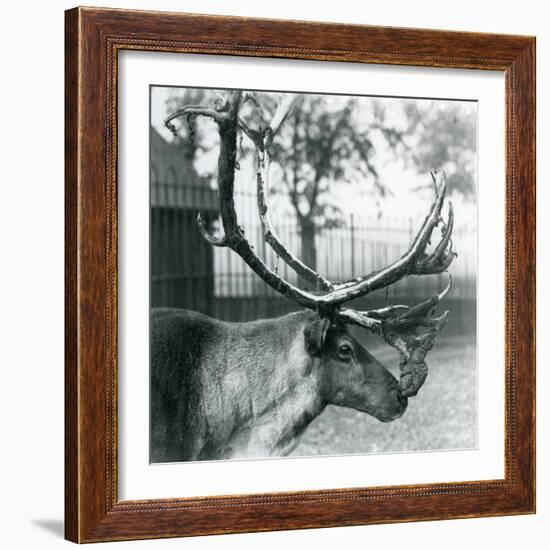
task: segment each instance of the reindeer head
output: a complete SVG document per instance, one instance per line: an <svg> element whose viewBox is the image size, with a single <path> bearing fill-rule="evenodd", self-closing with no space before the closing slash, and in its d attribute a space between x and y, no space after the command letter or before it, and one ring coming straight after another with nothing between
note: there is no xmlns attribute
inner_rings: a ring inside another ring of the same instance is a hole
<svg viewBox="0 0 550 550"><path fill-rule="evenodd" d="M355 409L367 413L384 422L392 421L400 417L406 411L408 400L400 393L398 380L364 347L350 334L347 325L340 322L332 322L328 319L316 316L305 326L304 337L307 352L316 363L317 376L320 382L320 393L323 404L331 404Z"/></svg>
<svg viewBox="0 0 550 550"><path fill-rule="evenodd" d="M416 305L396 305L374 310L361 311L345 307L346 303L393 284L407 276L437 274L447 270L456 255L452 249L453 209L449 202L447 222L442 221L442 212L447 186L444 172L432 173L435 196L426 218L407 252L400 258L385 268L352 280L336 282L329 281L295 257L279 239L269 218L268 195L270 148L275 135L294 106L296 96L286 96L279 104L270 124L264 111L261 118L267 125L253 130L238 116L241 105L248 99L261 108L254 96L233 90L224 104L213 109L191 106L176 111L166 121L166 126L175 132L174 118L203 116L213 119L218 125L220 137L220 151L218 163L218 190L224 235L219 237L209 234L200 213L197 220L203 237L212 245L231 248L267 284L280 294L300 305L317 313L318 324L306 336L306 344L313 353L318 344L318 353L326 373L326 401L366 411L382 420L391 420L403 414L409 396L415 396L427 377L426 355L447 318L447 311L438 317L433 315L434 308L451 289L451 276L445 290ZM282 260L315 287L314 291L301 289L281 277L257 256L238 222L234 202L234 183L236 166L237 134L242 131L254 143L257 153L257 197L259 213L265 240ZM350 324L358 325L374 333L400 353L400 377L398 381L363 347L351 337L346 328ZM441 227L441 238L432 251L427 251L435 227ZM345 391L354 380L354 391ZM314 338L320 334L322 339Z"/></svg>

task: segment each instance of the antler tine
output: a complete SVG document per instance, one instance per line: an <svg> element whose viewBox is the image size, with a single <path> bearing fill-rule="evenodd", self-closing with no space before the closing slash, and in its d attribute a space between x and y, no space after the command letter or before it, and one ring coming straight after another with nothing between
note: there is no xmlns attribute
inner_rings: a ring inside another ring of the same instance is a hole
<svg viewBox="0 0 550 550"><path fill-rule="evenodd" d="M270 159L270 146L277 132L300 98L295 95L286 95L278 104L274 115L269 125L262 131L255 130L247 126L245 122L239 118L239 127L252 141L256 149L257 159L257 204L264 240L284 262L300 276L315 285L316 290L332 290L332 283L305 264L286 247L278 235L271 221L268 203ZM250 100L261 110L261 106L257 99L246 95L245 100ZM266 116L262 108L261 113L264 120Z"/></svg>
<svg viewBox="0 0 550 550"><path fill-rule="evenodd" d="M241 100L241 91L234 91L230 93L226 111L228 116L219 122L220 134L220 150L218 164L218 191L220 202L220 210L225 236L224 244L236 252L255 273L277 292L297 303L310 309L316 309L318 297L293 285L271 270L255 253L238 222L234 202L234 184L237 148L236 142L237 130L243 123L238 117Z"/></svg>
<svg viewBox="0 0 550 550"><path fill-rule="evenodd" d="M441 223L441 211L447 187L446 179L443 172L438 172L441 182L437 188L436 195L429 212L408 251L398 260L387 267L360 278L340 283L334 284L335 290L322 297L322 301L328 304L337 305L362 296L378 289L386 287L409 275L437 274L446 270L452 262L456 254L452 249L447 251L447 246L450 242L453 226L453 213L452 206L449 202L449 212L447 224L445 223L442 240L431 254L426 254L426 248L431 238L434 228Z"/></svg>
<svg viewBox="0 0 550 550"><path fill-rule="evenodd" d="M198 227L202 237L210 244L217 247L227 247L228 245L227 240L225 236L217 237L209 233L204 220L201 213L199 212L196 219Z"/></svg>
<svg viewBox="0 0 550 550"><path fill-rule="evenodd" d="M447 285L444 290L428 299L412 306L392 306L378 310L373 310L367 313L373 316L377 317L386 322L386 327L390 326L392 329L401 328L406 328L418 325L419 320L421 320L439 303L448 295L452 287L452 276L448 273L449 280ZM402 313L395 315L399 309Z"/></svg>
<svg viewBox="0 0 550 550"><path fill-rule="evenodd" d="M188 116L203 116L212 119L219 124L227 115L221 110L211 109L201 106L189 105L177 110L166 118L164 121L165 126L177 137L177 129L172 121L178 118Z"/></svg>
<svg viewBox="0 0 550 550"><path fill-rule="evenodd" d="M449 273L449 281L447 287L440 293L414 306L399 305L364 312L347 309L340 310L337 317L344 322L355 324L368 329L378 335L388 344L398 351L401 357L400 370L399 391L404 398L416 395L428 375L428 370L425 360L427 353L431 349L438 334L445 324L448 317L448 310L438 317L432 315L435 306L442 301L452 288L452 278ZM417 327L427 327L425 333L417 334Z"/></svg>
<svg viewBox="0 0 550 550"><path fill-rule="evenodd" d="M452 288L452 275L448 274L449 280L447 286L438 294L434 295L428 299L412 306L404 305L394 305L374 310L360 311L346 308L338 310L338 317L346 322L358 325L367 328L380 335L383 327L386 328L408 327L413 324L418 325L418 320L424 317L440 302L446 297Z"/></svg>
<svg viewBox="0 0 550 550"><path fill-rule="evenodd" d="M264 168L260 165L267 161L259 161L257 180L257 200L259 215L262 227L264 239L281 259L287 263L297 274L314 284L318 290L330 290L333 288L332 283L305 264L290 251L282 242L278 236L269 216L269 212L267 194L268 194L266 182L267 178L268 166Z"/></svg>
<svg viewBox="0 0 550 550"><path fill-rule="evenodd" d="M266 131L265 145L266 149L270 146L276 134L289 115L300 100L302 96L295 94L286 94L279 102L277 106L276 111Z"/></svg>
<svg viewBox="0 0 550 550"><path fill-rule="evenodd" d="M258 152L257 193L257 201L259 216L262 227L264 239L281 259L287 263L296 273L315 285L317 290L332 290L332 283L305 264L290 251L281 241L273 225L269 214L268 199L269 157L267 150Z"/></svg>

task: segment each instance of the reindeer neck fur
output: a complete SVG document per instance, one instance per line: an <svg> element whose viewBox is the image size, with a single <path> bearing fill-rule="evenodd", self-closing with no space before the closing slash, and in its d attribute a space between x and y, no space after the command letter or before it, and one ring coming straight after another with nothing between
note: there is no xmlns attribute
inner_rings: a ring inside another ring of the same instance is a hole
<svg viewBox="0 0 550 550"><path fill-rule="evenodd" d="M217 390L206 393L202 407L207 419L208 430L204 442L211 449L212 440L217 441L217 451L218 458L280 456L290 453L298 443L299 437L312 420L321 413L325 405L321 397L321 373L319 367L319 359L308 354L305 347L304 329L314 314L310 312L299 312L273 319L248 323L224 324L230 330L226 330L222 355L218 344L209 358L209 350L205 349L204 364L209 366L205 370L203 384ZM220 407L224 409L225 414L220 414Z"/></svg>

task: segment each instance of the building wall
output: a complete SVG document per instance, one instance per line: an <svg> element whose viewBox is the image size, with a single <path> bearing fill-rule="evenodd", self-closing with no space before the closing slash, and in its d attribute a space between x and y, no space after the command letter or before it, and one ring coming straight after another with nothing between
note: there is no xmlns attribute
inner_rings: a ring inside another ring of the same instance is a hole
<svg viewBox="0 0 550 550"><path fill-rule="evenodd" d="M217 193L209 188L207 180L200 178L193 166L193 149L183 142L167 142L155 129L151 127L150 158L151 210L150 215L150 251L151 265L150 302L152 307L175 307L192 309L212 315L214 288L213 249L200 235L195 218L200 210L208 221L217 215Z"/></svg>

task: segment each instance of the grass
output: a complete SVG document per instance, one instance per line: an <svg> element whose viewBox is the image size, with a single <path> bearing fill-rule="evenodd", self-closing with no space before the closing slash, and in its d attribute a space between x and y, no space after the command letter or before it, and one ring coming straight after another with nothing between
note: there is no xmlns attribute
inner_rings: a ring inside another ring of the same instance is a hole
<svg viewBox="0 0 550 550"><path fill-rule="evenodd" d="M460 449L475 448L477 444L477 393L476 350L474 337L468 337L441 339L428 356L429 376L416 397L410 399L408 408L403 417L391 423L382 423L367 414L350 409L330 405L307 429L300 443L292 454L296 456L338 454ZM398 365L397 353L386 347L373 350L369 347L370 351L396 375L393 365Z"/></svg>

